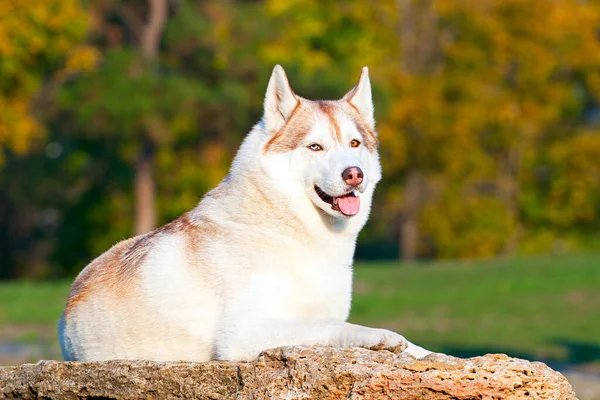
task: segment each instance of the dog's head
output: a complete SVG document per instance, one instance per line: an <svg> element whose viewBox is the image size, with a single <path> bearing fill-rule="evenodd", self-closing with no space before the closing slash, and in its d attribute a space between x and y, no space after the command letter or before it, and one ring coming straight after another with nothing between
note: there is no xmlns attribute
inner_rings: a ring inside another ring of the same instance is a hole
<svg viewBox="0 0 600 400"><path fill-rule="evenodd" d="M311 101L296 95L291 88L283 68L277 65L274 69L268 85L264 103L264 114L261 126L263 133L261 165L264 171L277 182L277 189L285 192L288 197L305 196L319 209L335 218L346 219L362 214L368 214L374 187L381 178L381 169L377 152L378 142L375 130L371 89L367 67L363 68L358 84L339 101Z"/></svg>

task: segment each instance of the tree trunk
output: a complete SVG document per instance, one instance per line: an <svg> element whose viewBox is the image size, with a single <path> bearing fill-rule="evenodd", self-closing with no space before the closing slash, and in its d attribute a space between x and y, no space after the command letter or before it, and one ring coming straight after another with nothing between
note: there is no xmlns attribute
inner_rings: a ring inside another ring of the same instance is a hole
<svg viewBox="0 0 600 400"><path fill-rule="evenodd" d="M146 123L143 141L136 165L135 178L135 198L136 208L135 231L136 235L146 233L152 230L156 227L157 219L155 201L155 188L153 174L154 154L155 146L153 141L156 136L151 131L153 124ZM149 7L147 23L144 26L141 38L141 51L149 65L156 57L167 14L167 0L148 0Z"/></svg>
<svg viewBox="0 0 600 400"><path fill-rule="evenodd" d="M135 228L135 235L143 234L152 231L156 226L155 190L152 170L153 166L154 146L150 140L145 139L136 164L135 177L136 211Z"/></svg>
<svg viewBox="0 0 600 400"><path fill-rule="evenodd" d="M399 257L405 261L413 261L417 258L418 252L418 245L420 236L419 221L423 198L424 182L422 177L418 170L414 169L407 172L407 179L405 184L403 212L400 221L400 230Z"/></svg>
<svg viewBox="0 0 600 400"><path fill-rule="evenodd" d="M508 217L513 221L519 222L519 205L518 201L520 194L520 185L519 180L522 154L521 143L515 143L504 155L500 157L498 164L498 172L496 185L497 193L497 197L504 205L508 213ZM521 227L517 224L515 230L506 240L502 253L506 254L510 254L514 252L518 246L521 232Z"/></svg>
<svg viewBox="0 0 600 400"><path fill-rule="evenodd" d="M438 40L437 33L438 17L431 1L396 0L396 6L399 17L398 32L401 57L401 63L400 67L405 73L413 75L425 75L435 68L438 49ZM406 178L404 194L404 203L399 222L399 257L405 261L412 261L417 258L420 235L419 219L425 200L426 178L421 166L425 160L410 158ZM419 146L421 132L414 129L410 130L409 141L411 147Z"/></svg>
<svg viewBox="0 0 600 400"><path fill-rule="evenodd" d="M144 27L141 42L142 51L145 57L151 60L155 58L158 52L158 47L166 19L167 13L167 0L149 0L149 14L147 23Z"/></svg>

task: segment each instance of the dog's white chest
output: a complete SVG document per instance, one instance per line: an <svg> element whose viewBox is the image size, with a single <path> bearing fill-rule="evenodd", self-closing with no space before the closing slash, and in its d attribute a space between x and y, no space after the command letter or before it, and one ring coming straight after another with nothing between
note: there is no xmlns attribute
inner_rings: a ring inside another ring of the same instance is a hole
<svg viewBox="0 0 600 400"><path fill-rule="evenodd" d="M294 265L301 261L292 259L287 266L267 270L253 275L248 282L247 286L239 295L237 302L249 312L258 313L267 318L305 319L326 318L346 319L349 313L351 298L352 274L351 268L331 265L324 262L312 262L304 261L303 265Z"/></svg>
<svg viewBox="0 0 600 400"><path fill-rule="evenodd" d="M316 266L311 266L296 276L291 276L290 295L287 299L288 307L297 310L299 318L336 318L346 320L350 309L352 278L352 270L348 267L335 266L324 264Z"/></svg>

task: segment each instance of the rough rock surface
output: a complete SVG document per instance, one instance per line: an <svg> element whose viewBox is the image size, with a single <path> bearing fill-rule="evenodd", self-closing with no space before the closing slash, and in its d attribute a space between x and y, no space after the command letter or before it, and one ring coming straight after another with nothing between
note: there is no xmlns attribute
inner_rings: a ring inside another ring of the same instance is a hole
<svg viewBox="0 0 600 400"><path fill-rule="evenodd" d="M46 361L13 367L0 367L0 398L39 399L144 399L152 398L247 399L281 398L292 399L545 399L567 400L576 398L571 386L563 376L541 363L494 355L464 359L435 354L421 360L416 360L405 353L397 354L387 351L375 351L364 349L342 349L322 347L287 347L266 351L254 362L210 362L202 363L180 362L118 361L85 363Z"/></svg>

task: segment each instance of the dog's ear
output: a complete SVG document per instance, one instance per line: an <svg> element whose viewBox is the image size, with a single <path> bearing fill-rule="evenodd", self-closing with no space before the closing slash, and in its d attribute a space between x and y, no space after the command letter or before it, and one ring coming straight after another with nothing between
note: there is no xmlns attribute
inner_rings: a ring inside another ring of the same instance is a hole
<svg viewBox="0 0 600 400"><path fill-rule="evenodd" d="M266 132L276 132L280 130L290 117L299 101L291 88L284 70L280 65L276 65L274 68L268 84L264 102L264 112L263 121Z"/></svg>
<svg viewBox="0 0 600 400"><path fill-rule="evenodd" d="M363 117L371 129L374 129L375 122L374 119L374 113L370 81L368 71L368 67L363 67L362 72L357 85L346 94L342 99L353 105Z"/></svg>

